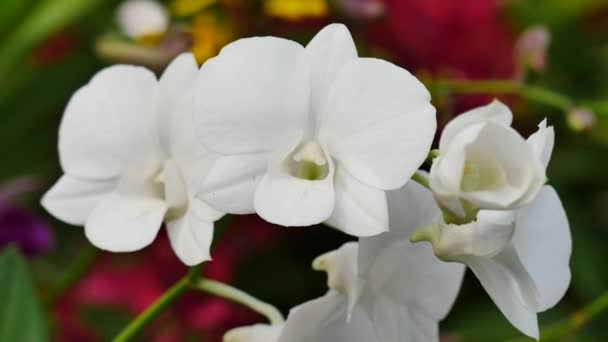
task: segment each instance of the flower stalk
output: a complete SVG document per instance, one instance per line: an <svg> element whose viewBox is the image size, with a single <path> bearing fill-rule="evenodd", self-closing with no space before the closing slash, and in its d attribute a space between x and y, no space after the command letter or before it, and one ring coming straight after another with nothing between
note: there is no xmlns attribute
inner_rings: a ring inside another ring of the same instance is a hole
<svg viewBox="0 0 608 342"><path fill-rule="evenodd" d="M203 291L232 301L243 305L255 311L268 318L271 324L276 324L284 322L284 318L278 309L273 306L258 299L240 290L223 283L207 279L200 278L200 274L202 269L202 263L191 268L189 272L169 289L142 313L132 321L114 338L113 342L123 342L132 341L147 326L156 318L189 290L193 289Z"/></svg>
<svg viewBox="0 0 608 342"><path fill-rule="evenodd" d="M196 289L233 301L251 309L267 318L271 324L279 324L284 322L284 318L279 310L273 306L254 297L243 291L223 283L207 279L199 279L190 285Z"/></svg>

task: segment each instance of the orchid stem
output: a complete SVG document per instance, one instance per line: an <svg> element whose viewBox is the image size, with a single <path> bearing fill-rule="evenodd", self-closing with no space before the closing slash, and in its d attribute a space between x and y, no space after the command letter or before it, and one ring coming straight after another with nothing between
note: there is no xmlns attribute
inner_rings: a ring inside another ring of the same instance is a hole
<svg viewBox="0 0 608 342"><path fill-rule="evenodd" d="M574 102L568 97L548 89L532 85L528 85L518 81L512 80L481 80L475 81L446 80L438 82L438 86L446 88L453 93L462 94L474 93L497 94L517 94L529 100L557 108L567 112L571 110L574 106Z"/></svg>
<svg viewBox="0 0 608 342"><path fill-rule="evenodd" d="M113 339L113 342L123 342L132 341L147 326L171 305L190 289L197 289L232 301L243 305L265 316L273 324L278 324L285 321L280 311L273 306L258 299L248 294L243 291L222 283L216 281L200 278L202 264L191 268L187 275L186 275L176 283L143 312L132 321Z"/></svg>
<svg viewBox="0 0 608 342"><path fill-rule="evenodd" d="M113 339L113 342L123 342L130 341L134 338L151 322L156 318L185 293L188 289L193 280L199 277L202 269L202 264L191 268L187 275L177 282L150 306L132 321Z"/></svg>
<svg viewBox="0 0 608 342"><path fill-rule="evenodd" d="M567 319L549 327L543 330L541 334L541 342L558 340L568 335L572 335L582 328L595 317L604 312L608 311L608 290L593 301L583 308L576 312ZM532 339L526 338L513 340L510 342L521 342L532 341Z"/></svg>
<svg viewBox="0 0 608 342"><path fill-rule="evenodd" d="M270 322L272 324L279 324L284 322L284 319L281 313L277 308L250 295L243 291L223 283L207 279L199 279L192 284L193 287L202 291L224 298L228 299L236 303L238 303L251 309L266 317Z"/></svg>
<svg viewBox="0 0 608 342"><path fill-rule="evenodd" d="M428 189L430 189L429 181L427 177L423 174L419 172L417 172L410 178L414 181L418 183Z"/></svg>

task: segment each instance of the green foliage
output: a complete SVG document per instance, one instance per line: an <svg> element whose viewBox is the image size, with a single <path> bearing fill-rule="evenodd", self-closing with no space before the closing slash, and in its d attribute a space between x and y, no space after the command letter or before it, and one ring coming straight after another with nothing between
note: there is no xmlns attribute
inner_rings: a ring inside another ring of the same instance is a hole
<svg viewBox="0 0 608 342"><path fill-rule="evenodd" d="M33 286L31 280L25 261L15 248L8 246L0 256L0 304L0 341L26 341L31 342L44 341L48 340L48 332L45 320Z"/></svg>

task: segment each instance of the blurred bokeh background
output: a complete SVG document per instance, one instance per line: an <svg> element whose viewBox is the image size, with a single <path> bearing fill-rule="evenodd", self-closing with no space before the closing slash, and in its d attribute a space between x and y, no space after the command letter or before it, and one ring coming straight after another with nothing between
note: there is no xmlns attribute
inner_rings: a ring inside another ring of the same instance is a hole
<svg viewBox="0 0 608 342"><path fill-rule="evenodd" d="M32 342L43 335L54 341L102 341L110 338L187 271L170 249L163 229L154 245L134 254L111 254L98 251L86 241L82 228L68 226L51 218L39 206L39 198L61 174L57 153L57 131L62 112L72 93L103 67L117 63L142 64L158 72L178 53L192 50L200 64L216 54L226 44L243 36L276 35L305 43L321 28L332 21L346 23L354 36L361 56L379 56L406 68L424 81L432 92L440 127L456 114L497 97L510 104L515 114L515 126L526 137L545 116L556 129L556 145L548 177L560 194L570 220L574 244L572 260L572 282L568 294L557 307L539 316L542 328L566 321L576 328L560 339L570 341L608 341L608 314L600 313L587 323L582 308L608 290L608 0L171 0L132 5L116 0L0 0L0 143L3 153L0 165L0 249L14 244L25 256L25 264L13 254L0 259L0 332L2 341L13 341L11 331L32 331ZM296 305L326 292L325 275L311 271L312 258L341 244L349 238L324 226L304 229L275 227L253 216L223 218L218 225L212 260L203 269L208 277L230 283L280 307L284 313ZM182 299L147 330L141 341L220 341L225 329L262 320L260 316L220 299L194 293ZM522 337L499 313L473 276L467 275L461 295L441 330L445 341L504 341Z"/></svg>

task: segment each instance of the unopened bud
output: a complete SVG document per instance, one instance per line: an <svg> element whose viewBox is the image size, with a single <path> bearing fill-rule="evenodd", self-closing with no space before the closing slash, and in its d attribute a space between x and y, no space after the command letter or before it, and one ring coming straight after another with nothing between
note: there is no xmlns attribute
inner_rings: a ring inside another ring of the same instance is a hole
<svg viewBox="0 0 608 342"><path fill-rule="evenodd" d="M345 14L351 17L358 19L372 19L377 18L381 16L385 13L385 6L382 0L335 0L336 3L339 9Z"/></svg>
<svg viewBox="0 0 608 342"><path fill-rule="evenodd" d="M575 108L567 114L567 120L569 127L575 131L582 131L590 129L595 124L596 118L594 113L590 110L586 108Z"/></svg>
<svg viewBox="0 0 608 342"><path fill-rule="evenodd" d="M516 46L517 60L522 73L526 69L528 68L536 72L542 72L546 70L547 64L547 51L551 41L551 35L545 26L537 25L525 30L520 36Z"/></svg>

